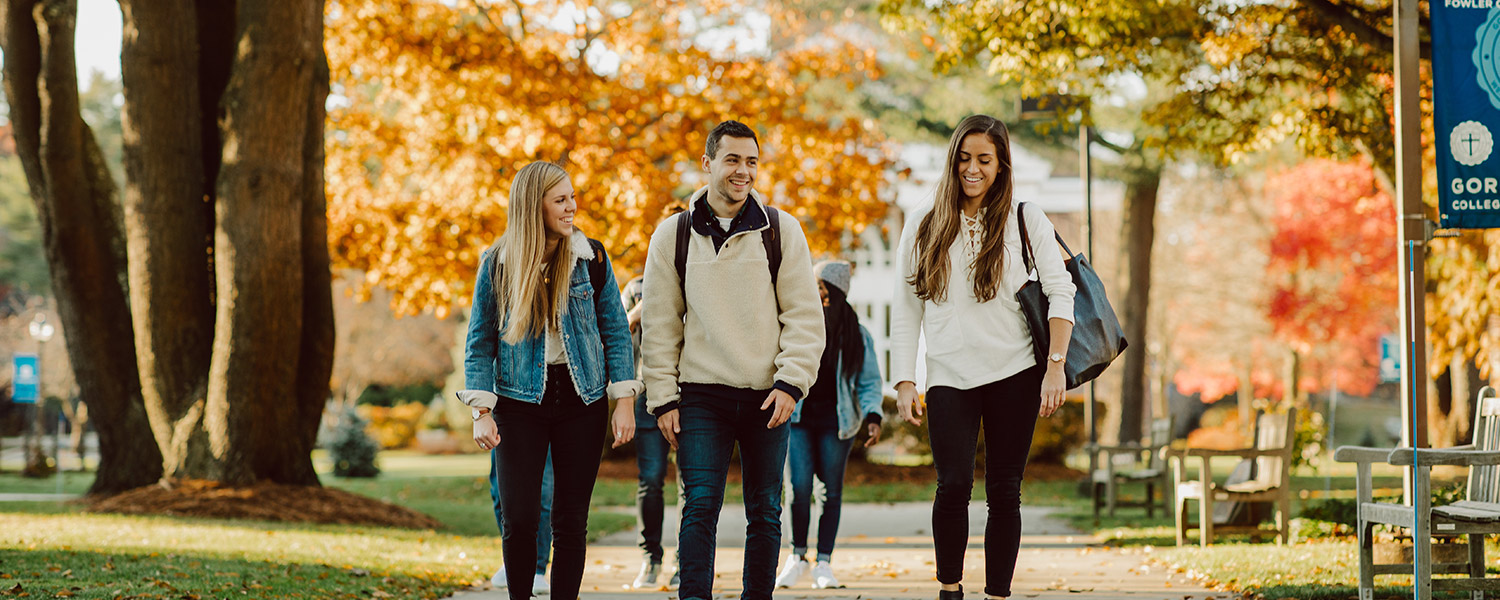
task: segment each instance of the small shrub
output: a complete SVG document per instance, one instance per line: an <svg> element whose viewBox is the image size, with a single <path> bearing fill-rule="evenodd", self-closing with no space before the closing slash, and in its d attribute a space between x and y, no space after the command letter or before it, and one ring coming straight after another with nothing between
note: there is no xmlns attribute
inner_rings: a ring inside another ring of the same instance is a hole
<svg viewBox="0 0 1500 600"><path fill-rule="evenodd" d="M381 472L376 464L376 458L379 448L365 431L366 424L356 411L346 411L335 430L328 449L334 464L334 474L339 477L375 477Z"/></svg>
<svg viewBox="0 0 1500 600"><path fill-rule="evenodd" d="M356 407L360 415L368 421L367 429L370 436L384 449L395 449L409 447L414 440L418 426L427 409L423 402L401 404L393 407L366 405Z"/></svg>
<svg viewBox="0 0 1500 600"><path fill-rule="evenodd" d="M1352 527L1357 525L1358 502L1353 499L1343 499L1331 498L1311 501L1304 504L1298 516L1305 519L1336 523Z"/></svg>

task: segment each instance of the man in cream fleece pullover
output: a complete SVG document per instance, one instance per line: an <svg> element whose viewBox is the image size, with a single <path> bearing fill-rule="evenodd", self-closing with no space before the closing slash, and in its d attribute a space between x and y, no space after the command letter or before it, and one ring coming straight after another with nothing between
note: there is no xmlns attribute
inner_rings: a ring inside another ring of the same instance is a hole
<svg viewBox="0 0 1500 600"><path fill-rule="evenodd" d="M679 537L681 600L708 600L712 593L716 532L730 459L737 442L740 448L747 527L742 599L771 599L781 534L781 495L788 440L787 422L796 404L813 385L824 345L823 314L805 235L794 217L779 216L780 266L773 279L762 233L770 225L767 210L752 188L758 164L759 145L754 132L742 123L726 120L710 133L701 162L710 182L691 196L688 211L664 221L652 235L645 272L642 352L649 410L658 417L658 428L678 452L679 479L685 494ZM678 219L690 219L687 261L681 278L676 267Z"/></svg>

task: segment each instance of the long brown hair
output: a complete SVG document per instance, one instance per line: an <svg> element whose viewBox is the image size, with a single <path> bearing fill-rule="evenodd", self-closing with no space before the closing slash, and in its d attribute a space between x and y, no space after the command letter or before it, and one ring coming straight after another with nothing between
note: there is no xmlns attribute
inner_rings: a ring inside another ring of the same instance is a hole
<svg viewBox="0 0 1500 600"><path fill-rule="evenodd" d="M948 149L944 175L938 183L933 209L923 219L917 232L915 248L916 269L906 282L914 287L919 299L941 303L947 300L950 263L948 251L961 230L960 217L964 198L958 170L958 157L963 139L970 134L980 133L986 135L995 146L999 165L996 178L981 201L983 228L981 247L973 266L972 281L974 295L981 303L995 298L1003 271L1002 256L1005 225L1012 208L1014 181L1008 131L1003 123L987 115L972 115L963 120L952 135Z"/></svg>
<svg viewBox="0 0 1500 600"><path fill-rule="evenodd" d="M507 210L507 230L496 243L495 260L501 260L500 278L494 285L497 307L502 319L502 337L508 343L515 344L524 339L543 334L548 325L557 326L566 307L571 275L575 260L569 239L559 240L551 261L544 262L547 235L544 223L543 205L548 191L568 178L568 172L554 163L537 161L523 167L512 182Z"/></svg>

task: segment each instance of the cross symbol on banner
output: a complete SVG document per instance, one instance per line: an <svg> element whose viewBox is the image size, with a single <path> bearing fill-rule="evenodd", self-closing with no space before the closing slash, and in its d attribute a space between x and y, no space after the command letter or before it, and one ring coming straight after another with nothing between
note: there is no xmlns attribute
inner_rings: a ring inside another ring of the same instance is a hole
<svg viewBox="0 0 1500 600"><path fill-rule="evenodd" d="M1471 132L1463 141L1468 144L1468 152L1470 155L1474 155L1474 150L1473 146L1478 140Z"/></svg>

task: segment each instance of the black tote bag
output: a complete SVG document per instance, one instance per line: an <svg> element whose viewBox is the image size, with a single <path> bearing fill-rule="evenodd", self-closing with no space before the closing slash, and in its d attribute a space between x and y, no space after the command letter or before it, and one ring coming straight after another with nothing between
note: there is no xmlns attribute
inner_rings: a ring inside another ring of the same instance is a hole
<svg viewBox="0 0 1500 600"><path fill-rule="evenodd" d="M1065 363L1066 388L1071 389L1097 378L1127 346L1123 329L1107 298L1104 286L1085 256L1073 254L1058 233L1057 240L1069 257L1064 263L1077 289L1074 299L1074 323ZM1043 291L1024 217L1024 202L1016 208L1024 263L1028 273L1038 272L1037 280L1030 279L1015 293L1033 339L1034 351L1038 366L1047 364L1050 341L1047 298Z"/></svg>

